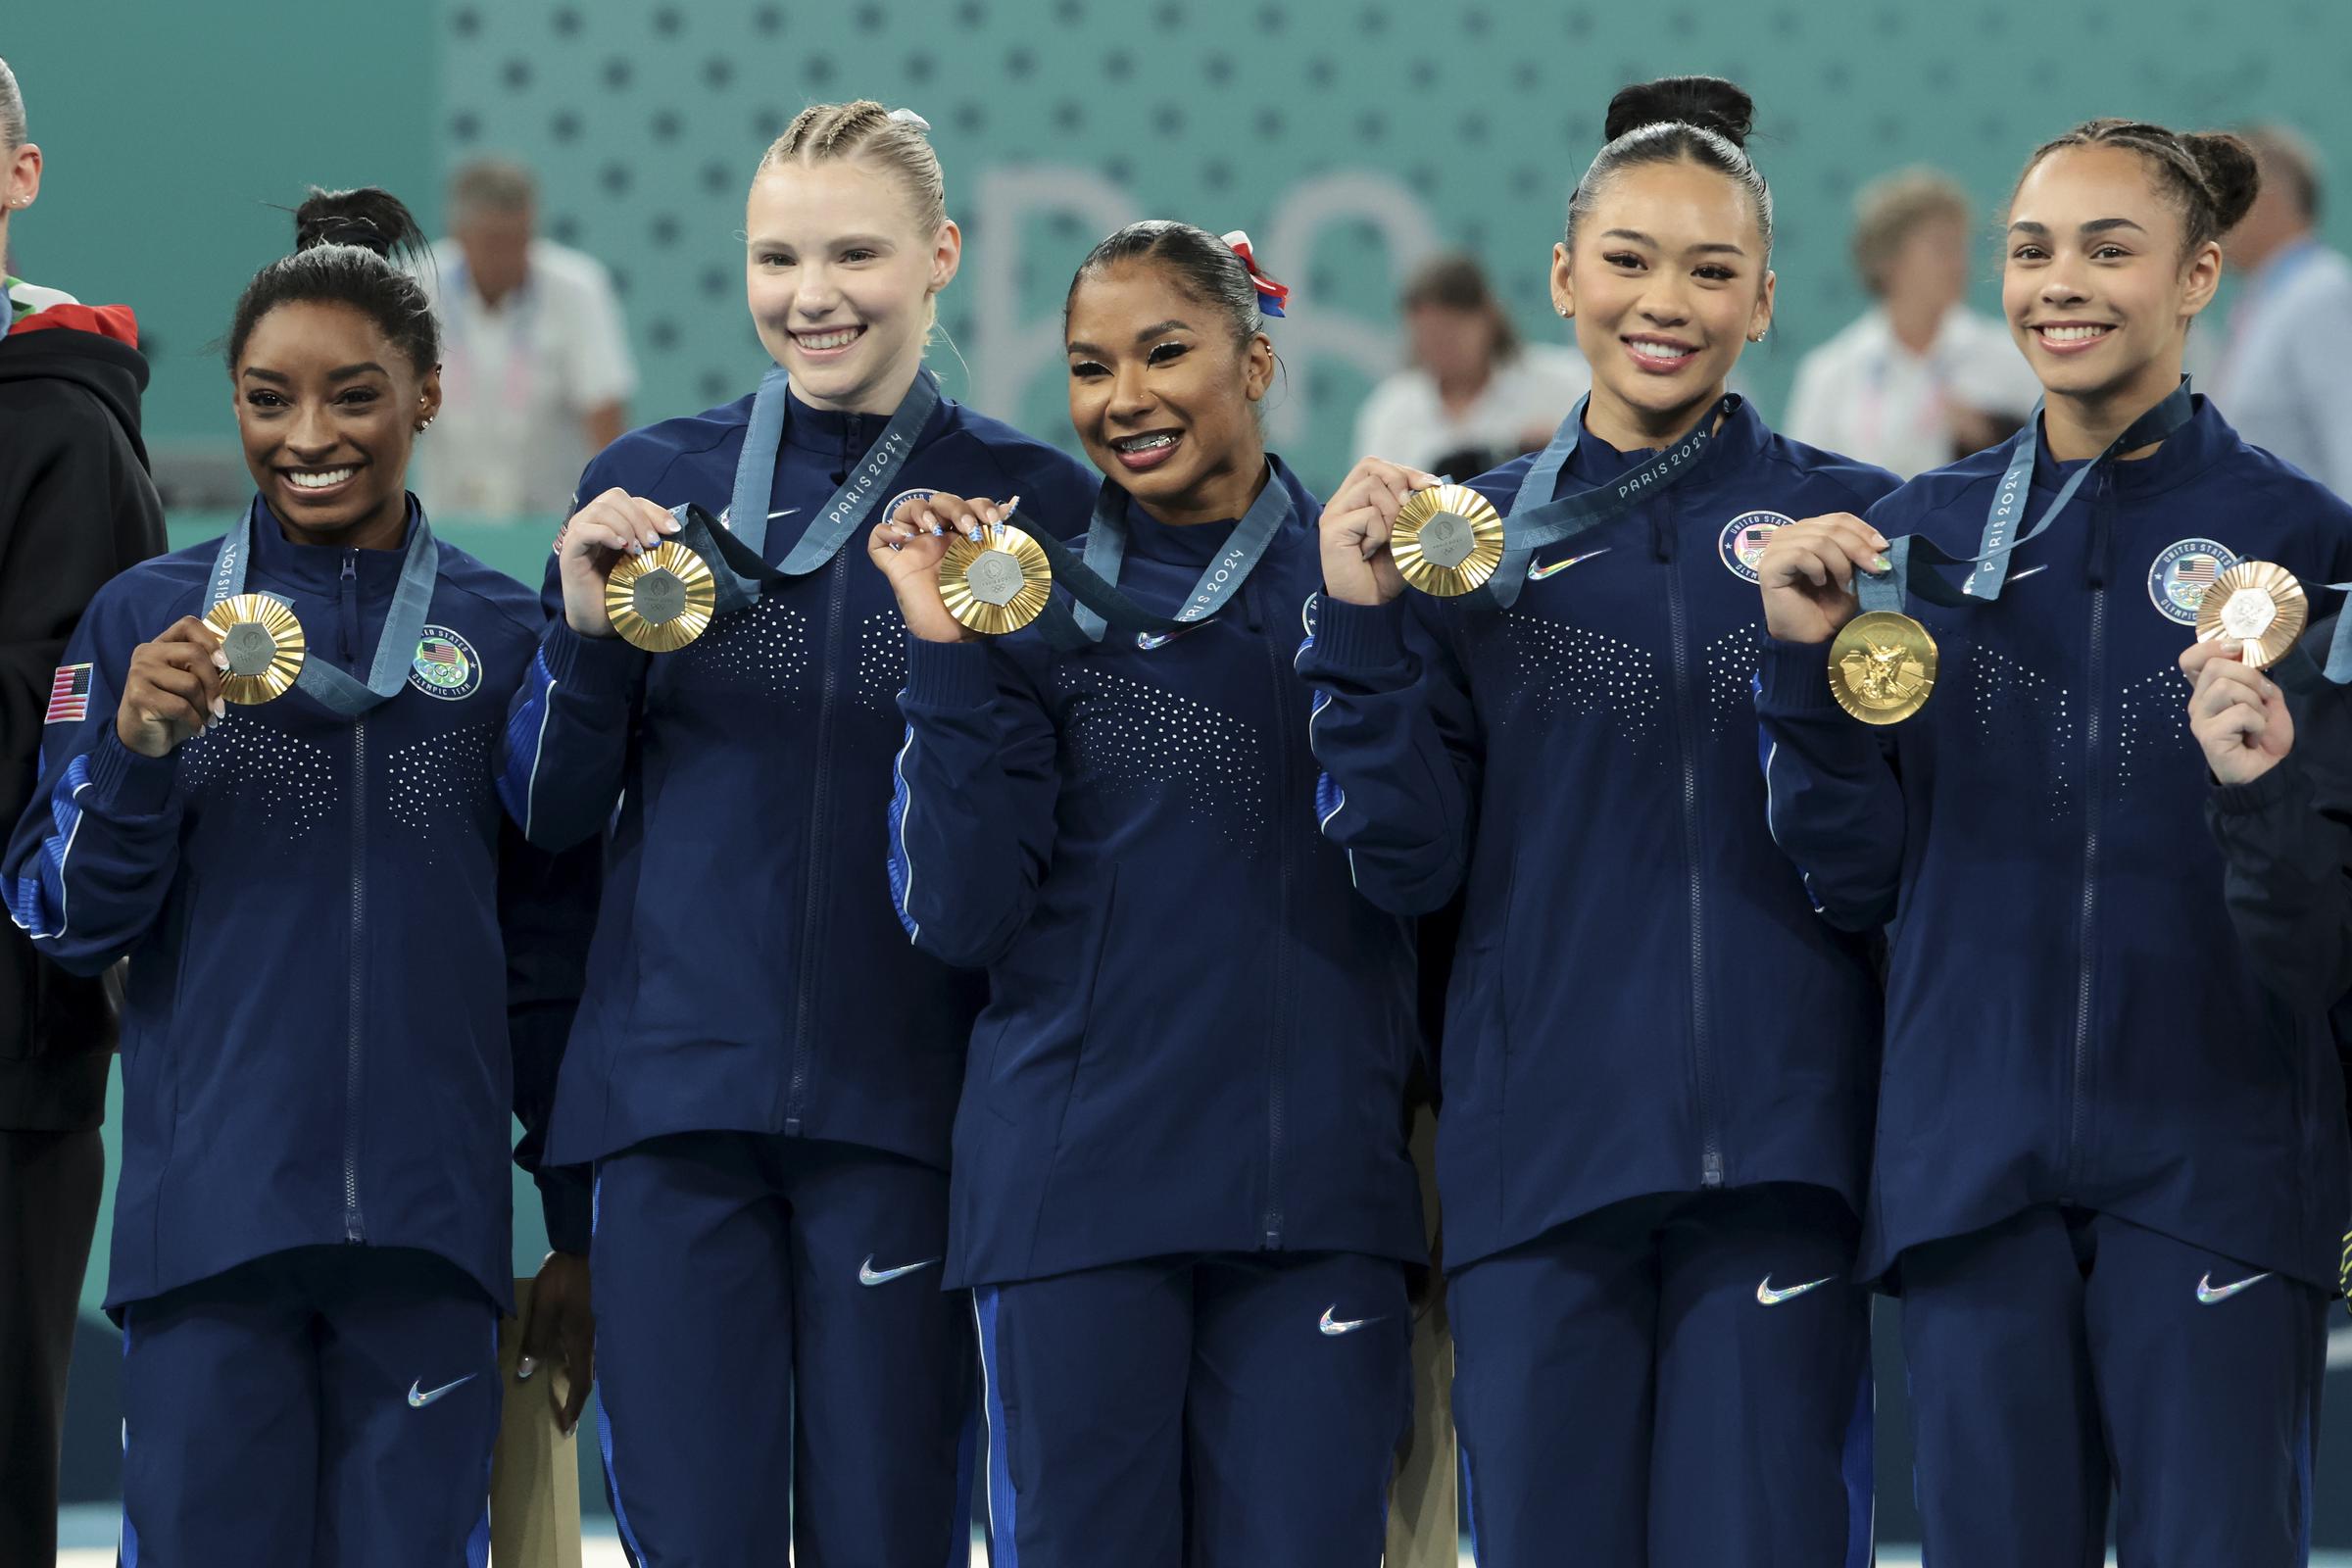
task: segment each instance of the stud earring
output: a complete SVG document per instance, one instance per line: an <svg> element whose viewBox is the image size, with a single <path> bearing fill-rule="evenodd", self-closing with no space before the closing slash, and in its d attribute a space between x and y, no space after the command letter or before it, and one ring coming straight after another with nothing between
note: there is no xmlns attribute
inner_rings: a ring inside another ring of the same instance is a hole
<svg viewBox="0 0 2352 1568"><path fill-rule="evenodd" d="M417 421L415 427L416 432L419 434L423 433L433 421L430 416Z"/></svg>

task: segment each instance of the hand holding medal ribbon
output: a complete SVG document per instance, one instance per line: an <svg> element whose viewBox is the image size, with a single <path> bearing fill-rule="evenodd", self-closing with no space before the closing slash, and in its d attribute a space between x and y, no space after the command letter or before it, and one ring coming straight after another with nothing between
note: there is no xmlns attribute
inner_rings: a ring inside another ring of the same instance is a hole
<svg viewBox="0 0 2352 1568"><path fill-rule="evenodd" d="M2077 468L2032 526L2016 531L2037 460L2041 408L2036 405L1995 491L1978 555L1956 557L1923 536L1909 535L1886 541L1881 556L1866 559L1854 539L1833 529L1808 526L1839 519L1810 519L1778 532L1759 565L1773 634L1782 635L1774 602L1824 566L1841 578L1850 566L1853 607L1829 645L1829 678L1833 694L1849 714L1868 724L1891 724L1909 718L1927 705L1937 673L1938 650L1924 624L1905 611L1911 593L1944 608L1965 608L1998 599L2014 551L2049 528L2094 471L2125 453L2159 444L2192 417L2193 409L2186 379L2129 427L2093 460ZM1972 571L1958 588L1932 568L1966 564Z"/></svg>

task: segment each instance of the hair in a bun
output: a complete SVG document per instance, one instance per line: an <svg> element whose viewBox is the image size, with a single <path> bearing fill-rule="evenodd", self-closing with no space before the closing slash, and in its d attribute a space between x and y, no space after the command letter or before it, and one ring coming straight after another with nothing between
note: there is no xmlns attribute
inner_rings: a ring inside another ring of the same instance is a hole
<svg viewBox="0 0 2352 1568"><path fill-rule="evenodd" d="M2018 184L2051 154L2075 147L2113 147L2136 153L2147 164L2160 189L2182 212L2184 232L2181 250L2183 259L2226 234L2242 220L2259 192L2261 177L2254 151L2241 137L2226 132L2181 133L2151 122L2107 118L2086 122L2041 145L2028 160Z"/></svg>
<svg viewBox="0 0 2352 1568"><path fill-rule="evenodd" d="M327 245L354 245L390 260L396 253L420 255L428 248L424 234L406 206L384 189L370 186L339 191L314 190L295 212L297 253Z"/></svg>
<svg viewBox="0 0 2352 1568"><path fill-rule="evenodd" d="M255 324L270 310L292 303L345 304L369 316L420 374L438 364L438 327L421 285L395 258L424 256L426 240L411 212L393 195L375 186L329 192L315 187L295 213L296 250L257 271L238 301L226 342L226 360L232 375Z"/></svg>
<svg viewBox="0 0 2352 1568"><path fill-rule="evenodd" d="M1693 75L1661 78L1621 87L1611 100L1604 123L1604 140L1612 141L1650 124L1682 123L1712 131L1742 150L1752 129L1754 106L1749 94L1737 84L1719 76Z"/></svg>
<svg viewBox="0 0 2352 1568"><path fill-rule="evenodd" d="M1571 196L1565 236L1571 248L1579 222L1588 216L1602 187L1621 171L1638 165L1687 162L1712 169L1739 183L1749 195L1760 231L1765 264L1769 265L1773 231L1773 205L1769 187L1744 149L1753 124L1754 105L1749 95L1736 83L1719 77L1694 75L1666 77L1620 87L1610 102L1604 123L1605 143Z"/></svg>
<svg viewBox="0 0 2352 1568"><path fill-rule="evenodd" d="M2205 177L2213 197L2215 220L2221 233L2228 233L2243 220L2259 192L2262 177L2255 150L2239 136L2226 132L2187 133L2180 138Z"/></svg>

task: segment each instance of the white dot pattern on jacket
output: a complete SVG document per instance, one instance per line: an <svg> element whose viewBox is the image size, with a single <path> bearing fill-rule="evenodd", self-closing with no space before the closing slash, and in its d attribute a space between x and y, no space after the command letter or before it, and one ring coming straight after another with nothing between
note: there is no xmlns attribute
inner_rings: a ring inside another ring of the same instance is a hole
<svg viewBox="0 0 2352 1568"><path fill-rule="evenodd" d="M1730 725L1738 725L1743 732L1754 730L1752 682L1761 650L1761 622L1749 622L1720 636L1701 650L1710 735L1720 734Z"/></svg>
<svg viewBox="0 0 2352 1568"><path fill-rule="evenodd" d="M497 726L489 721L449 730L392 752L387 760L391 816L404 826L418 830L428 860L432 846L442 833L470 831L493 797L489 761Z"/></svg>
<svg viewBox="0 0 2352 1568"><path fill-rule="evenodd" d="M894 716L898 713L897 695L906 686L906 670L904 621L894 607L878 612L859 624L857 634L857 695L861 705Z"/></svg>
<svg viewBox="0 0 2352 1568"><path fill-rule="evenodd" d="M342 775L348 764L315 743L289 735L257 716L248 716L233 710L201 737L180 747L180 782L193 798L228 803L251 824L270 828L280 841L299 839L320 825L338 806Z"/></svg>
<svg viewBox="0 0 2352 1568"><path fill-rule="evenodd" d="M1064 701L1061 729L1067 760L1081 777L1105 790L1173 794L1187 820L1215 828L1227 841L1252 856L1262 847L1270 819L1264 741L1257 726L1163 688L1099 669L1083 659L1055 663L1053 678Z"/></svg>
<svg viewBox="0 0 2352 1568"><path fill-rule="evenodd" d="M2152 758L2158 770L2177 773L2195 747L2189 727L2184 681L2177 668L2169 665L2125 686L2120 695L2121 719L2117 739L2117 782L2120 787L2132 783L2142 761Z"/></svg>
<svg viewBox="0 0 2352 1568"><path fill-rule="evenodd" d="M709 688L761 693L773 696L798 695L812 659L808 617L770 595L761 597L754 606L714 621L703 637L668 658L676 674Z"/></svg>
<svg viewBox="0 0 2352 1568"><path fill-rule="evenodd" d="M1529 716L1547 721L1563 711L1607 718L1627 743L1637 746L1658 733L1664 695L1654 657L1646 650L1586 627L1561 624L1531 615L1515 614L1504 619L1510 684L1498 722Z"/></svg>
<svg viewBox="0 0 2352 1568"><path fill-rule="evenodd" d="M2001 767L2017 778L2039 777L2046 782L2045 806L2053 817L2074 808L2081 752L2077 740L2079 721L2071 690L1998 652L1973 646L1965 653L1966 680L1961 694L1976 724L1977 738L1987 756L1999 759Z"/></svg>

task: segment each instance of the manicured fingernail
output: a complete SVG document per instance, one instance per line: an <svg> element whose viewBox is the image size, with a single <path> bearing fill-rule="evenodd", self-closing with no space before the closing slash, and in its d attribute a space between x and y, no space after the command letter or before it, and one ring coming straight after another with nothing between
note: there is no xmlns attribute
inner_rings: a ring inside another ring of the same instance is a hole
<svg viewBox="0 0 2352 1568"><path fill-rule="evenodd" d="M212 710L215 719L225 718L225 704L223 698L216 696L212 703Z"/></svg>
<svg viewBox="0 0 2352 1568"><path fill-rule="evenodd" d="M518 1359L516 1373L518 1380L522 1380L530 1378L538 1368L535 1358L528 1356L523 1356Z"/></svg>
<svg viewBox="0 0 2352 1568"><path fill-rule="evenodd" d="M627 547L627 553L632 556L641 556L644 552L644 547L635 541L631 541Z"/></svg>
<svg viewBox="0 0 2352 1568"><path fill-rule="evenodd" d="M229 661L223 649L215 649L211 655L211 662L218 670L226 671L229 667Z"/></svg>
<svg viewBox="0 0 2352 1568"><path fill-rule="evenodd" d="M1875 547L1883 551L1888 548L1889 542L1882 535L1874 531L1872 535Z"/></svg>
<svg viewBox="0 0 2352 1568"><path fill-rule="evenodd" d="M1890 569L1890 560L1883 554L1873 557L1871 570L1878 572L1885 572Z"/></svg>
<svg viewBox="0 0 2352 1568"><path fill-rule="evenodd" d="M896 552L900 551L903 547L899 541L888 541L888 547L891 551Z"/></svg>
<svg viewBox="0 0 2352 1568"><path fill-rule="evenodd" d="M675 518L666 516L661 521L660 526L662 532L672 534L678 532L680 526Z"/></svg>

